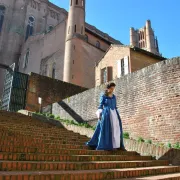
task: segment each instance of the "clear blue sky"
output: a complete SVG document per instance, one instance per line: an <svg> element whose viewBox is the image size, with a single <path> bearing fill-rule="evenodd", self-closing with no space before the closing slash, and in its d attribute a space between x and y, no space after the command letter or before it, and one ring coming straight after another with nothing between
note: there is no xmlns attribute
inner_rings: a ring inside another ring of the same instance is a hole
<svg viewBox="0 0 180 180"><path fill-rule="evenodd" d="M119 0L86 0L86 22L87 22L95 26L104 32L119 40L124 44L129 45L129 31L130 27L139 28L143 27L147 19L151 19L152 26L155 31L155 34L158 38L160 51L164 57L171 58L171 57L180 56L180 0ZM69 0L49 0L53 3L57 5L62 8L68 10L69 6Z"/></svg>

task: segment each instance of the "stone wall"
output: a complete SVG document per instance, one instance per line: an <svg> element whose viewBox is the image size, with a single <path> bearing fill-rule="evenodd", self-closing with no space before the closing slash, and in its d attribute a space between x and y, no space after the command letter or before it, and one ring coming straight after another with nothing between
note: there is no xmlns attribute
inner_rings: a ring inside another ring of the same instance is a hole
<svg viewBox="0 0 180 180"><path fill-rule="evenodd" d="M117 97L117 102L123 124L124 131L129 132L131 137L135 138L142 137L145 139L150 139L154 142L160 142L164 143L166 142L175 143L180 141L180 58L175 58L170 60L166 60L152 65L133 73L115 80L117 85L115 93ZM77 121L82 120L87 121L91 124L95 124L97 119L95 113L99 103L99 95L104 89L104 85L92 89L71 97L53 105L53 114L59 115L64 119L74 119Z"/></svg>
<svg viewBox="0 0 180 180"><path fill-rule="evenodd" d="M56 102L60 101L63 99L87 90L87 89L71 84L58 80L50 78L33 73L32 72L29 76L27 88L26 99L26 105L25 109L31 111L39 111L40 107L38 103L38 97L41 97L42 99L42 105L43 107L53 103Z"/></svg>

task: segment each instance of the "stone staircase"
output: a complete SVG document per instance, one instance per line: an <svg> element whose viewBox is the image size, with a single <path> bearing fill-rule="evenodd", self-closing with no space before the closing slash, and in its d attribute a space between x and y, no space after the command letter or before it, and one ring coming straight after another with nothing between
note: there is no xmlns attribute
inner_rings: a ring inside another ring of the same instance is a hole
<svg viewBox="0 0 180 180"><path fill-rule="evenodd" d="M83 145L89 139L85 136L83 136L63 128L59 128L24 115L15 113L0 111L0 180L92 180L131 179L173 179L180 179L180 167L176 166L167 166L169 165L168 161L158 161L149 156L140 156L137 152L109 151L94 151Z"/></svg>

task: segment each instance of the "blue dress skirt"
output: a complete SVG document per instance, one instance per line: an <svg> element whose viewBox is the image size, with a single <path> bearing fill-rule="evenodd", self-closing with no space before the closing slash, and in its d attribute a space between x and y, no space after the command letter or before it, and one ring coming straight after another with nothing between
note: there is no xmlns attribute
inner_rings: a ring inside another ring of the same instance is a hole
<svg viewBox="0 0 180 180"><path fill-rule="evenodd" d="M98 108L98 109L102 111L101 119L98 122L94 133L93 136L90 141L85 144L97 150L112 150L118 148L124 149L123 136L122 124L119 113L118 114L116 103L116 96L114 95L111 97L105 96L107 95L102 95L100 99L100 104Z"/></svg>

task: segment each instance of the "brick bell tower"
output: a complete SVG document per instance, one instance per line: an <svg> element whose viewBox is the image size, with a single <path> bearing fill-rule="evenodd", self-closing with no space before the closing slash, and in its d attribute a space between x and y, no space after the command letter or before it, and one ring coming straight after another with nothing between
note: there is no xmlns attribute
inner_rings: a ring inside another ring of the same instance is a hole
<svg viewBox="0 0 180 180"><path fill-rule="evenodd" d="M70 5L68 18L67 27L66 39L65 46L64 66L64 70L63 81L78 85L83 86L83 74L85 70L84 69L84 62L82 56L82 51L83 41L85 33L85 0L70 0Z"/></svg>

